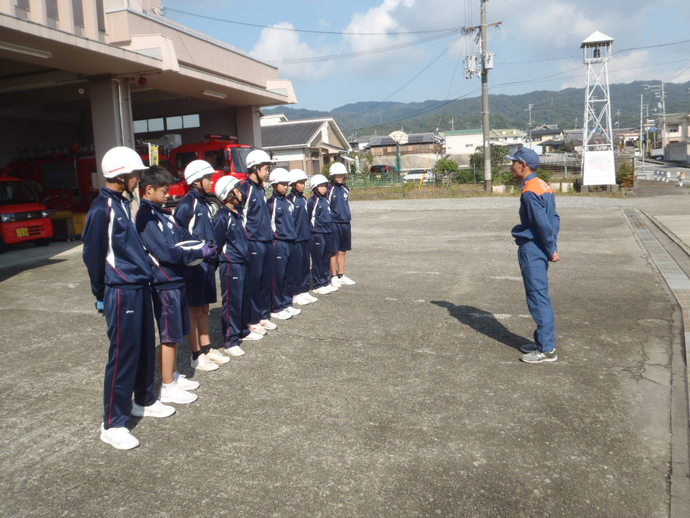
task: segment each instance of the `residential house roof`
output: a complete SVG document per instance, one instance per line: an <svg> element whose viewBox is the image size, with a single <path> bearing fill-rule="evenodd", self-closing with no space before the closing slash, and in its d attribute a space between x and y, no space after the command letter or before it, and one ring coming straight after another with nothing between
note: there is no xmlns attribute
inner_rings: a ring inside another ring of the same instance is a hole
<svg viewBox="0 0 690 518"><path fill-rule="evenodd" d="M556 125L544 125L539 127L538 127L531 130L531 136L533 137L538 136L559 135L564 132Z"/></svg>
<svg viewBox="0 0 690 518"><path fill-rule="evenodd" d="M307 119L292 121L285 120L275 123L274 119L271 123L262 125L261 129L263 149L288 148L298 148L311 147L315 139L321 132L324 125L330 125L332 129L338 136L343 144L347 145L347 141L335 122L333 118L323 118L319 119ZM338 146L333 143L322 143L322 145L338 150L350 150Z"/></svg>
<svg viewBox="0 0 690 518"><path fill-rule="evenodd" d="M483 133L481 128L477 129L470 129L454 130L443 132L444 136L453 136L462 135L475 134L479 134Z"/></svg>

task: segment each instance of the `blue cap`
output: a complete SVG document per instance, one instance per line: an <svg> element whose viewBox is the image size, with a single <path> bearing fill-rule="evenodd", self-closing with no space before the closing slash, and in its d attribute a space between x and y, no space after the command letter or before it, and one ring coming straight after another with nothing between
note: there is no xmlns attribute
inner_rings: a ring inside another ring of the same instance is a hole
<svg viewBox="0 0 690 518"><path fill-rule="evenodd" d="M535 151L529 148L521 147L512 155L507 155L507 159L514 161L518 161L526 165L535 172L538 167L540 162L539 157Z"/></svg>

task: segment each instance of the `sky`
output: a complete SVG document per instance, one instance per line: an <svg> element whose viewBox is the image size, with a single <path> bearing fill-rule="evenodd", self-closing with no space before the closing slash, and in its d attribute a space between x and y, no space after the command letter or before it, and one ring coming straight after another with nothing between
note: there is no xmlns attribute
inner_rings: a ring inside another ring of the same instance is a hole
<svg viewBox="0 0 690 518"><path fill-rule="evenodd" d="M166 17L225 42L260 60L278 67L280 77L292 81L298 100L296 107L327 111L346 104L364 101L419 102L480 96L481 85L478 76L466 80L463 60L466 55L480 52L473 35L464 35L460 29L480 25L480 0L243 0L163 0ZM538 90L558 90L570 87L583 88L586 83L585 66L582 61L581 42L596 30L614 38L613 57L609 64L609 82L627 83L639 80L660 80L677 83L690 81L690 0L488 0L487 5L488 23L501 22L499 27L488 29L489 50L495 52L494 67L489 74L490 94L517 94Z"/></svg>

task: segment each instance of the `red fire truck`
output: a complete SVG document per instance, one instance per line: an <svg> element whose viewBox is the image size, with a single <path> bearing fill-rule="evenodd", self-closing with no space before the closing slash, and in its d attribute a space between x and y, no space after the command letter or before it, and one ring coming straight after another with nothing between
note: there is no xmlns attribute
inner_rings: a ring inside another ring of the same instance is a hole
<svg viewBox="0 0 690 518"><path fill-rule="evenodd" d="M188 187L184 179L184 169L191 161L199 159L209 162L220 175L231 175L243 180L247 177L246 157L249 152L254 149L252 146L239 144L237 137L217 134L210 134L205 136L206 142L182 145L172 150L168 163L168 167L179 180L179 182L170 187L169 194L169 205L175 205L188 191Z"/></svg>
<svg viewBox="0 0 690 518"><path fill-rule="evenodd" d="M36 190L30 181L10 176L0 176L0 252L4 249L6 245L29 241L34 241L39 245L48 245L53 235L53 228L46 206L39 202Z"/></svg>

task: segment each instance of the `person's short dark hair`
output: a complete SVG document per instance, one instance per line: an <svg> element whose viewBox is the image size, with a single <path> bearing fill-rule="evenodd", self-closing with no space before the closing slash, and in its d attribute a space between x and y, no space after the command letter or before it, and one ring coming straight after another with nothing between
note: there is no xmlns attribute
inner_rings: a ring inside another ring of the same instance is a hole
<svg viewBox="0 0 690 518"><path fill-rule="evenodd" d="M141 172L140 187L144 190L149 184L155 189L166 186L169 186L175 183L175 179L167 169L158 165L153 165Z"/></svg>

